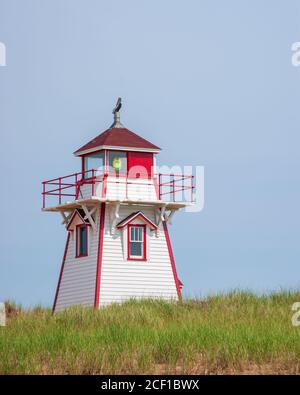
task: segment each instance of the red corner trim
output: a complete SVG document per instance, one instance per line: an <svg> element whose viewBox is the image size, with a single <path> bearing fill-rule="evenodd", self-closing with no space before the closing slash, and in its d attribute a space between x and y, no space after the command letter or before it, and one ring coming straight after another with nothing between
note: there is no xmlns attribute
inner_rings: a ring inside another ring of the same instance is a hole
<svg viewBox="0 0 300 395"><path fill-rule="evenodd" d="M177 292L179 299L181 298L181 291L178 277L175 262L174 255L172 249L170 238L168 230L167 224L164 220L163 225L164 231L168 249L171 262L172 269Z"/></svg>
<svg viewBox="0 0 300 395"><path fill-rule="evenodd" d="M99 308L100 296L100 289L101 273L102 267L103 245L104 233L105 213L105 209L106 203L102 203L101 206L99 233L98 252L97 265L96 279L95 294L94 308Z"/></svg>
<svg viewBox="0 0 300 395"><path fill-rule="evenodd" d="M53 314L55 311L56 305L59 292L62 276L64 268L66 257L68 249L70 237L70 232L68 232L67 240L66 243L63 258L60 273L58 281L58 283L56 291L53 305L52 312Z"/></svg>

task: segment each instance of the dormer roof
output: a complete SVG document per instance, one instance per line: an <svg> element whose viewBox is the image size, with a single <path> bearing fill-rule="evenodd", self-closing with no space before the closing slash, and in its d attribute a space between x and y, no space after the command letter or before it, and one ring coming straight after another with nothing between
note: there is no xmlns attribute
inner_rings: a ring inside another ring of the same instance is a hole
<svg viewBox="0 0 300 395"><path fill-rule="evenodd" d="M83 210L81 209L75 209L67 225L67 230L70 230L74 221L77 216L81 224L91 225L88 219L85 219L85 214Z"/></svg>
<svg viewBox="0 0 300 395"><path fill-rule="evenodd" d="M134 221L138 219L145 223L147 225L148 225L151 230L155 230L158 228L156 224L154 223L148 218L140 211L139 211L131 214L127 217L117 224L117 228L120 229L121 229L130 224Z"/></svg>

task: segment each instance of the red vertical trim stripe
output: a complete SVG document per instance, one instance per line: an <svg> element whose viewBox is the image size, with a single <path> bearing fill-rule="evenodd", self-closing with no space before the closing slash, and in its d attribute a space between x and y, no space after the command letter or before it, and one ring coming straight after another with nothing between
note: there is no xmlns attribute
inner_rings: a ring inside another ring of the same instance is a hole
<svg viewBox="0 0 300 395"><path fill-rule="evenodd" d="M169 234L167 224L164 220L163 225L164 231L168 249L171 262L172 269L176 287L177 291L178 297L181 298L181 291L177 273L174 256L172 248Z"/></svg>
<svg viewBox="0 0 300 395"><path fill-rule="evenodd" d="M160 200L160 187L159 182L157 178L158 177L160 176L155 175L155 177L153 177L153 181L155 189L157 199Z"/></svg>
<svg viewBox="0 0 300 395"><path fill-rule="evenodd" d="M100 292L101 272L102 268L103 246L104 233L105 215L105 209L106 203L102 203L101 206L100 218L99 233L98 251L97 266L96 277L95 294L94 308L99 308L100 298Z"/></svg>
<svg viewBox="0 0 300 395"><path fill-rule="evenodd" d="M70 237L70 232L68 232L67 240L66 243L63 258L60 273L57 287L56 291L53 305L52 312L53 314L55 311L56 305L59 292L62 276L64 268L66 257L68 249Z"/></svg>

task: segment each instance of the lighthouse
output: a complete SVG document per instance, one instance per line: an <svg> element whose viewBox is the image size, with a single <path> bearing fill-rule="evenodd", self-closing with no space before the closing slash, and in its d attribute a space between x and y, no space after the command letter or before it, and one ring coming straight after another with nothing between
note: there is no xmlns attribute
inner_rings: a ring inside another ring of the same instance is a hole
<svg viewBox="0 0 300 395"><path fill-rule="evenodd" d="M80 163L80 171L42 182L43 212L60 212L66 231L66 242L53 305L53 313L75 305L93 306L97 309L114 303L121 303L130 299L154 298L175 301L181 298L182 284L179 279L168 229L175 212L194 203L194 184L192 175L168 173L159 173L156 161L160 148L123 126L120 119L121 99L119 98L113 112L113 124L105 131L74 152Z"/></svg>

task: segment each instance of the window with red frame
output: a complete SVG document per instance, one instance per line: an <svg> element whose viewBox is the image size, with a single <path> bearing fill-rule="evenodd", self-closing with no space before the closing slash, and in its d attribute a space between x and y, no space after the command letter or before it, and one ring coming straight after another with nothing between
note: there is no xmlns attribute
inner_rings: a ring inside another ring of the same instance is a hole
<svg viewBox="0 0 300 395"><path fill-rule="evenodd" d="M146 225L128 225L128 259L131 260L146 260Z"/></svg>
<svg viewBox="0 0 300 395"><path fill-rule="evenodd" d="M76 228L76 257L83 257L88 255L88 226L86 225L78 225Z"/></svg>

